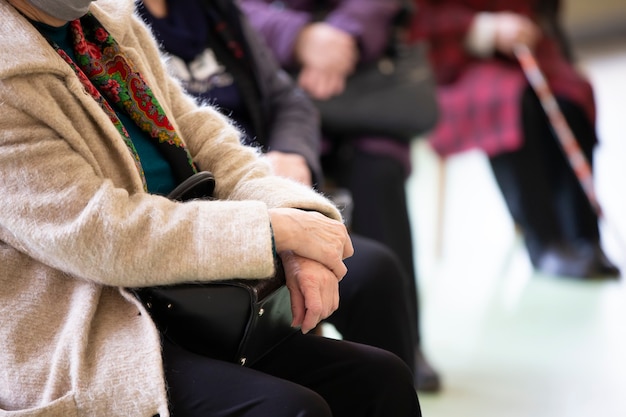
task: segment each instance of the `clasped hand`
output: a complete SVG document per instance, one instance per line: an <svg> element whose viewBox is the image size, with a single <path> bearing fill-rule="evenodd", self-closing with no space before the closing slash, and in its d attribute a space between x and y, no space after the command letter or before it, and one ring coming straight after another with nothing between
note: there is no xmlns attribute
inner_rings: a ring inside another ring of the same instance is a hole
<svg viewBox="0 0 626 417"><path fill-rule="evenodd" d="M298 78L299 86L316 99L325 100L344 91L346 78L353 72L358 61L358 50L356 41L351 35L324 22L317 22L306 26L300 33L296 40L294 54L301 68Z"/></svg>
<svg viewBox="0 0 626 417"><path fill-rule="evenodd" d="M508 12L495 13L496 21L495 46L498 51L507 55L512 56L514 52L514 48L519 44L528 46L532 50L541 37L541 31L535 23L527 17L517 14Z"/></svg>
<svg viewBox="0 0 626 417"><path fill-rule="evenodd" d="M311 171L305 158L301 155L294 153L289 153L272 150L266 153L266 157L272 166L275 174L284 177L289 178L306 185L312 186L312 176Z"/></svg>
<svg viewBox="0 0 626 417"><path fill-rule="evenodd" d="M283 262L288 287L290 291L293 319L292 325L301 327L303 333L307 333L338 308L339 300L338 284L348 271L343 260L351 256L354 250L346 228L341 222L329 218L319 213L287 208L270 209L270 213L276 248Z"/></svg>

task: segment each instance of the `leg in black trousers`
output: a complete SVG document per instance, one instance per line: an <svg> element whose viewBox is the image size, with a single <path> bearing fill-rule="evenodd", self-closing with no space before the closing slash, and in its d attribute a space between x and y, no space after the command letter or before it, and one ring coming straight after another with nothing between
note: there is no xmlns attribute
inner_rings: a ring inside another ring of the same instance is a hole
<svg viewBox="0 0 626 417"><path fill-rule="evenodd" d="M599 245L598 217L593 211L550 126L546 115L535 93L529 87L522 97L522 123L524 135L524 144L519 150L489 158L493 173L513 218L522 228L531 261L536 268L550 274L586 278L600 276L614 276L619 272L606 258ZM594 129L581 109L568 101L559 100L560 107L590 164L593 162L593 149L596 141Z"/></svg>
<svg viewBox="0 0 626 417"><path fill-rule="evenodd" d="M297 333L254 366L254 368L275 376L291 381L309 388L321 395L329 404L334 417L356 417L360 416L379 417L416 417L421 415L418 399L414 389L412 376L407 366L395 354L370 346L344 341L339 341L313 335L304 335Z"/></svg>
<svg viewBox="0 0 626 417"><path fill-rule="evenodd" d="M440 387L440 378L424 357L420 347L421 342L418 291L416 283L416 271L413 259L413 246L405 186L405 168L399 161L392 157L359 151L350 146L344 146L335 154L323 159L325 172L342 187L346 188L351 192L354 204L351 227L354 233L382 243L391 249L399 259L404 270L410 314L411 328L416 329L417 347L414 352L416 385L418 389L426 391L437 391Z"/></svg>
<svg viewBox="0 0 626 417"><path fill-rule="evenodd" d="M340 284L340 305L338 310L325 320L335 326L345 340L361 343L381 348L396 354L405 362L412 371L415 369L415 350L417 346L417 329L413 324L409 295L408 279L398 259L390 249L376 241L352 234L351 238L355 251L354 256L345 260L348 272Z"/></svg>
<svg viewBox="0 0 626 417"><path fill-rule="evenodd" d="M172 417L264 417L268 416L279 417L332 417L330 407L320 395L302 386L283 380L234 364L209 358L192 353L178 346L165 338L163 344L164 368Z"/></svg>
<svg viewBox="0 0 626 417"><path fill-rule="evenodd" d="M298 333L291 337L255 365L253 369L193 354L166 340L163 345L164 367L172 413L173 417L359 417L420 417L421 413L408 368L397 356L377 348Z"/></svg>

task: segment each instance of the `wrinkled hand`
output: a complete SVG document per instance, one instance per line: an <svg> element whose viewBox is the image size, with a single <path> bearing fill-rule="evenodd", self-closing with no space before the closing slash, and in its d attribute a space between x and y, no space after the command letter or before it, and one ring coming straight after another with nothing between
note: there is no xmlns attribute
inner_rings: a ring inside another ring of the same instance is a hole
<svg viewBox="0 0 626 417"><path fill-rule="evenodd" d="M348 271L342 260L353 255L354 250L347 229L343 223L329 218L318 212L301 210L290 208L274 208L269 210L274 236L276 250L280 255L284 252L292 252L296 255L318 262L331 271L337 279L341 279Z"/></svg>
<svg viewBox="0 0 626 417"><path fill-rule="evenodd" d="M317 99L327 99L342 92L345 87L345 82L348 76L353 72L359 57L358 49L356 41L351 35L324 22L317 22L306 26L299 34L294 47L294 56L302 68L298 77L298 84L313 97Z"/></svg>
<svg viewBox="0 0 626 417"><path fill-rule="evenodd" d="M274 173L277 175L289 178L306 185L312 186L312 177L310 169L304 157L298 154L275 151L271 151L266 154L266 156L273 168Z"/></svg>
<svg viewBox="0 0 626 417"><path fill-rule="evenodd" d="M498 51L507 55L512 56L516 45L521 44L528 46L532 50L540 39L541 35L541 30L533 21L526 17L521 15L509 12L496 13L496 30L495 47Z"/></svg>
<svg viewBox="0 0 626 417"><path fill-rule="evenodd" d="M338 284L340 280L331 271L321 264L312 260L298 256L291 251L281 252L281 257L285 271L287 286L290 292L292 314L293 316L292 327L300 326L303 333L307 333L316 327L319 322L332 314L339 307L339 295Z"/></svg>
<svg viewBox="0 0 626 417"><path fill-rule="evenodd" d="M324 22L318 22L307 25L299 34L296 40L294 48L294 54L296 59L301 66L324 69L332 69L346 74L352 72L358 59L358 51L355 39L351 35Z"/></svg>

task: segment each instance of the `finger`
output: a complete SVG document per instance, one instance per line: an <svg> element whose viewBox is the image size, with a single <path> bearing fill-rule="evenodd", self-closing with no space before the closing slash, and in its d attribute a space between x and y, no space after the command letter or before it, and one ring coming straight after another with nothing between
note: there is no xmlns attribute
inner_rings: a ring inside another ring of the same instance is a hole
<svg viewBox="0 0 626 417"><path fill-rule="evenodd" d="M320 317L320 321L327 318L336 311L339 305L339 281L334 281L325 286L324 300L323 305L324 309ZM332 280L332 276L330 279Z"/></svg>
<svg viewBox="0 0 626 417"><path fill-rule="evenodd" d="M305 311L305 315L301 327L302 332L305 334L312 330L318 325L322 318L322 305L321 298L319 292L315 294L311 291L305 299L307 303L307 307Z"/></svg>
<svg viewBox="0 0 626 417"><path fill-rule="evenodd" d="M338 281L340 281L347 273L347 268L345 264L341 261L340 261L328 269L330 269Z"/></svg>
<svg viewBox="0 0 626 417"><path fill-rule="evenodd" d="M332 84L328 78L319 78L315 86L312 90L312 94L316 100L328 100L332 95L333 89Z"/></svg>
<svg viewBox="0 0 626 417"><path fill-rule="evenodd" d="M317 275L321 278L321 285L320 289L321 299L321 308L319 320L323 320L330 316L338 307L339 297L339 282L329 270L325 269L320 271Z"/></svg>
<svg viewBox="0 0 626 417"><path fill-rule="evenodd" d="M304 74L299 77L299 86L304 90L312 97L318 100L324 100L328 98L328 89L326 80L318 72L312 71L308 71Z"/></svg>
<svg viewBox="0 0 626 417"><path fill-rule="evenodd" d="M319 100L327 100L333 95L335 87L335 82L333 74L325 72L318 72L315 77L314 82L315 83L314 88L311 89L315 98Z"/></svg>
<svg viewBox="0 0 626 417"><path fill-rule="evenodd" d="M314 75L307 68L303 68L298 76L298 85L305 91L311 95L311 90L315 85L314 79Z"/></svg>
<svg viewBox="0 0 626 417"><path fill-rule="evenodd" d="M346 229L345 239L343 249L343 259L349 258L350 257L354 255L354 248L350 237Z"/></svg>
<svg viewBox="0 0 626 417"><path fill-rule="evenodd" d="M320 320L324 320L329 317L338 309L340 297L339 296L339 291L337 290L338 291L333 291L331 299L331 301L328 306L328 309L325 315Z"/></svg>
<svg viewBox="0 0 626 417"><path fill-rule="evenodd" d="M338 95L342 93L345 87L345 82L343 77L337 76L335 77L333 77L333 78L329 84L328 98Z"/></svg>
<svg viewBox="0 0 626 417"><path fill-rule="evenodd" d="M296 327L301 325L304 318L305 308L305 304L304 297L300 289L297 276L300 267L296 256L291 251L286 251L280 254L282 262L286 281L286 285L290 293L290 297L292 316L292 321L291 326Z"/></svg>
<svg viewBox="0 0 626 417"><path fill-rule="evenodd" d="M305 303L304 298L302 294L296 285L295 287L289 287L291 304L292 317L292 321L291 326L294 327L302 326L303 321L305 316Z"/></svg>

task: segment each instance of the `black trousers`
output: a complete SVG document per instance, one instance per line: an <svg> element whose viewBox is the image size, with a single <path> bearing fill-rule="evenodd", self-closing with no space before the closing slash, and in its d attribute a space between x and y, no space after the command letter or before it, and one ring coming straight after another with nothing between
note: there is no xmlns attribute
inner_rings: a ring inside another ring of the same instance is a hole
<svg viewBox="0 0 626 417"><path fill-rule="evenodd" d="M165 339L163 346L164 366L172 417L359 417L420 417L421 413L411 374L405 364L396 356L383 350L368 346L297 333L256 364L253 369L193 354Z"/></svg>
<svg viewBox="0 0 626 417"><path fill-rule="evenodd" d="M340 308L326 320L335 326L345 340L361 343L385 349L399 356L408 366L411 371L415 370L415 352L417 345L417 328L414 324L409 280L397 256L386 246L376 241L352 233L352 240L355 251L354 256L345 260L348 272L340 284Z"/></svg>
<svg viewBox="0 0 626 417"><path fill-rule="evenodd" d="M531 259L536 259L549 244L563 244L597 243L599 239L598 219L580 185L564 154L535 93L529 87L524 93L522 99L522 125L524 137L524 144L519 150L495 156L490 159L491 168L514 221L522 228ZM573 103L562 99L558 99L560 107L589 163L593 165L593 151L596 140L595 129L582 109Z"/></svg>
<svg viewBox="0 0 626 417"><path fill-rule="evenodd" d="M408 209L405 185L405 167L393 157L362 152L346 145L333 154L322 158L324 172L340 186L350 190L354 203L351 228L354 233L378 241L389 247L399 259L403 268L412 323L411 327L417 330L417 344L421 342L419 311L419 297L416 283L417 277L414 261L413 244Z"/></svg>

